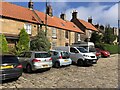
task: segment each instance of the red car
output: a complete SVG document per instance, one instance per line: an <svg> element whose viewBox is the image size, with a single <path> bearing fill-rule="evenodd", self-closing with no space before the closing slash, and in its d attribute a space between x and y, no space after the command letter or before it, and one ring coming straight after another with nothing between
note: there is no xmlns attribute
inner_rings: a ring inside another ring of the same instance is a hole
<svg viewBox="0 0 120 90"><path fill-rule="evenodd" d="M97 51L101 53L101 57L109 57L110 55L110 54L107 50L103 50L98 48L96 48L96 52Z"/></svg>
<svg viewBox="0 0 120 90"><path fill-rule="evenodd" d="M101 54L100 50L96 49L96 54L98 60L101 56Z"/></svg>

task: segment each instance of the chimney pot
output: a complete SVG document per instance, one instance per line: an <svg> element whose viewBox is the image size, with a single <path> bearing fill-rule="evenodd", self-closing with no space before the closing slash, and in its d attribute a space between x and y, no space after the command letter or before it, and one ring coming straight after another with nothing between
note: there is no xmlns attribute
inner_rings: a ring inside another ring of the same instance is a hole
<svg viewBox="0 0 120 90"><path fill-rule="evenodd" d="M65 20L66 16L64 13L61 13L60 18L64 20Z"/></svg>

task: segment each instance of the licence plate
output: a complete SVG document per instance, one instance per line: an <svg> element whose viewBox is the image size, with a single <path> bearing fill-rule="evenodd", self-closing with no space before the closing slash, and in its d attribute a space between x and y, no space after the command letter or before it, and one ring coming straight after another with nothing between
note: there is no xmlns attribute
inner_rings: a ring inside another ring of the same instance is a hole
<svg viewBox="0 0 120 90"><path fill-rule="evenodd" d="M48 67L48 65L43 65L43 67Z"/></svg>
<svg viewBox="0 0 120 90"><path fill-rule="evenodd" d="M0 66L0 69L9 69L13 68L13 65L8 65L10 66Z"/></svg>
<svg viewBox="0 0 120 90"><path fill-rule="evenodd" d="M66 62L69 60L64 60Z"/></svg>

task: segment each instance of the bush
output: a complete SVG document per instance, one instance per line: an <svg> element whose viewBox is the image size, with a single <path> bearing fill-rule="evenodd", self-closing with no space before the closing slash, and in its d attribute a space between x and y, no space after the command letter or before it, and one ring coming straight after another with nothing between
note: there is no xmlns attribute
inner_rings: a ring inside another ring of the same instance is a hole
<svg viewBox="0 0 120 90"><path fill-rule="evenodd" d="M99 44L97 42L96 47L97 48L98 48L109 51L111 54L116 54L120 52L119 46L117 45L104 44L103 43Z"/></svg>
<svg viewBox="0 0 120 90"><path fill-rule="evenodd" d="M31 50L38 51L48 51L50 49L51 45L49 41L45 35L45 34L42 30L40 31L39 31L38 35L32 40L30 44L31 44Z"/></svg>
<svg viewBox="0 0 120 90"><path fill-rule="evenodd" d="M0 53L4 53L8 52L8 43L4 35L2 34L0 34Z"/></svg>
<svg viewBox="0 0 120 90"><path fill-rule="evenodd" d="M19 40L16 46L16 53L18 56L21 52L28 51L29 51L29 44L30 40L29 36L25 30L24 28L22 29L21 30L21 31L19 35Z"/></svg>

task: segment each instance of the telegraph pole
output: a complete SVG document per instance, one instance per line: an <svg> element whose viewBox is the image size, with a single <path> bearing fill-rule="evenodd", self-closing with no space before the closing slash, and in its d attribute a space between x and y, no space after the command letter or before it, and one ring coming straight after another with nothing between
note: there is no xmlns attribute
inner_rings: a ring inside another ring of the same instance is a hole
<svg viewBox="0 0 120 90"><path fill-rule="evenodd" d="M46 11L45 22L45 36L47 36L47 0L46 1Z"/></svg>

